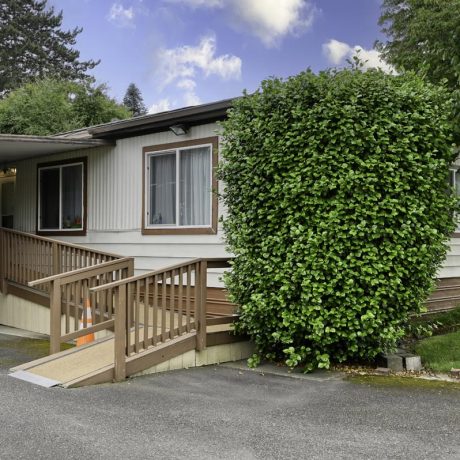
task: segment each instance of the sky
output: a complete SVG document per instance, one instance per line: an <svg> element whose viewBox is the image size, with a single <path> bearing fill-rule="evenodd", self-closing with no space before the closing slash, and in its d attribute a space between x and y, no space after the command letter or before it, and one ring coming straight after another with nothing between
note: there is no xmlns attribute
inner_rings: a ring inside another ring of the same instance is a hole
<svg viewBox="0 0 460 460"><path fill-rule="evenodd" d="M310 68L315 72L328 68L346 66L346 60L355 55L357 48L367 66L377 66L390 70L372 47L377 39L383 39L378 22L381 0L48 0L48 4L63 13L63 29L83 28L74 47L80 51L82 60L93 59L102 61L91 72L98 83L106 83L110 96L121 102L129 84L134 83L140 88L147 109L152 113L239 96L245 90L253 93L260 85L261 81L272 76L285 78Z"/></svg>

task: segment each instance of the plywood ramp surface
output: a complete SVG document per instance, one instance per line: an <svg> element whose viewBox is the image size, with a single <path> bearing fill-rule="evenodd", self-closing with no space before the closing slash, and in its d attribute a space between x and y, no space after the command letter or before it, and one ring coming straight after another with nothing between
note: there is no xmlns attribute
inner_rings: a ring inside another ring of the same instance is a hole
<svg viewBox="0 0 460 460"><path fill-rule="evenodd" d="M65 385L66 383L86 375L93 373L114 363L114 341L111 339L80 349L76 352L68 354L56 359L29 369L28 371L37 375L58 381Z"/></svg>

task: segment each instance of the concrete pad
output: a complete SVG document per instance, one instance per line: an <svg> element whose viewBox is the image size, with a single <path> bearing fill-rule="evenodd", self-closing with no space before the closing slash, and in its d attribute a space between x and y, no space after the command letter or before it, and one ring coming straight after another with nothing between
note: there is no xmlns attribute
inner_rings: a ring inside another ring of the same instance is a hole
<svg viewBox="0 0 460 460"><path fill-rule="evenodd" d="M18 328L16 328L8 326L0 325L0 334L10 335L14 336L21 337L36 339L40 339L47 340L49 339L49 335L33 332L26 330Z"/></svg>

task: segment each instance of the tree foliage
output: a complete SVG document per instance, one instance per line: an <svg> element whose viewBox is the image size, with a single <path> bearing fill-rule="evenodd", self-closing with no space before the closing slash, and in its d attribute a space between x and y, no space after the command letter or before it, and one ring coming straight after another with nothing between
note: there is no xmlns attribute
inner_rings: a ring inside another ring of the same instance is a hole
<svg viewBox="0 0 460 460"><path fill-rule="evenodd" d="M102 85L94 87L86 83L78 83L45 79L45 80L29 83L7 95L0 103L0 133L36 135L48 135L102 123L108 122L114 119L122 119L131 117L129 111L122 105L118 104L106 94L106 88Z"/></svg>
<svg viewBox="0 0 460 460"><path fill-rule="evenodd" d="M141 93L138 87L132 82L128 87L126 91L125 95L123 99L123 103L131 112L133 117L141 116L146 114L147 112Z"/></svg>
<svg viewBox="0 0 460 460"><path fill-rule="evenodd" d="M271 79L263 82L260 91L237 100L223 126L223 159L218 176L226 183L223 199L228 211L224 226L229 250L235 254L233 269L225 278L231 299L240 306L241 317L236 329L252 337L262 358L285 359L288 365L305 364L307 368L328 367L331 360L340 361L356 357L371 358L396 342L410 313L420 312L433 284L433 279L446 254L448 237L455 227L452 217L458 202L446 184L448 168L454 158L448 120L450 103L443 89L428 84L414 75L391 76L375 70L363 73L356 69L316 74L307 71L287 80Z"/></svg>
<svg viewBox="0 0 460 460"><path fill-rule="evenodd" d="M0 94L22 86L25 82L29 82L36 78L56 78L74 81L82 81L88 78L87 71L95 67L99 63L93 60L85 61L79 61L80 52L73 48L77 35L83 30L79 27L69 31L61 30L63 16L62 11L56 14L52 6L48 8L46 0L0 0Z"/></svg>
<svg viewBox="0 0 460 460"><path fill-rule="evenodd" d="M415 71L437 85L442 82L453 92L457 101L456 120L456 126L460 124L460 0L383 0L382 13L379 22L383 31L387 36L387 42L377 42L377 47L382 53L386 61L392 64L400 71L404 70ZM456 131L460 136L460 126Z"/></svg>

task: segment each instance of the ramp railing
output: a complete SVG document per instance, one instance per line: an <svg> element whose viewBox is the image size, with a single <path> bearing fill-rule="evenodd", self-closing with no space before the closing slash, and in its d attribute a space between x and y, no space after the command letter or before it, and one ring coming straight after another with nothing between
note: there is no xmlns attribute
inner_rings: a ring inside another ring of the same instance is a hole
<svg viewBox="0 0 460 460"><path fill-rule="evenodd" d="M229 259L192 259L190 261L147 273L91 288L92 293L100 295L114 295L115 322L114 320L115 333L114 361L115 365L115 380L120 381L126 377L126 360L155 347L181 337L195 335L196 350L206 349L206 306L207 272L208 268L227 268Z"/></svg>
<svg viewBox="0 0 460 460"><path fill-rule="evenodd" d="M132 276L134 272L134 258L122 258L90 266L29 282L29 287L48 286L50 297L50 354L60 352L60 344L93 333L103 330L114 328L114 299L112 290L108 289L99 294L91 292L91 288ZM91 317L89 317L87 305L90 309Z"/></svg>
<svg viewBox="0 0 460 460"><path fill-rule="evenodd" d="M31 281L95 265L114 260L120 259L122 256L90 249L85 247L31 234L0 227L0 290L6 294L6 282L9 281L26 286ZM36 286L40 291L49 292L49 285L45 283Z"/></svg>

